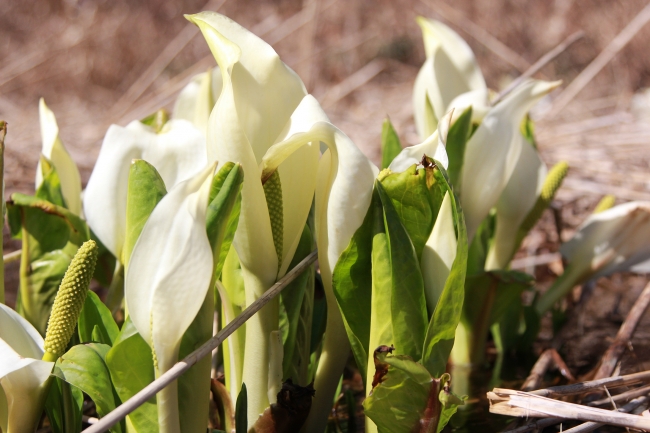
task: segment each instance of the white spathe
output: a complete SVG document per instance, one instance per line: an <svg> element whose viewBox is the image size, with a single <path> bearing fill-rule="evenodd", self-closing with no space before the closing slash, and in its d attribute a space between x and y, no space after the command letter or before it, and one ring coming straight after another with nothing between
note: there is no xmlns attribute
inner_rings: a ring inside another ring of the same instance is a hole
<svg viewBox="0 0 650 433"><path fill-rule="evenodd" d="M472 91L487 91L485 81L471 49L461 37L447 26L436 20L418 17L417 21L422 30L425 48L426 60L418 74L414 86L413 102L416 127L421 139L428 137L436 130L438 120L449 110L451 102L459 95Z"/></svg>
<svg viewBox="0 0 650 433"><path fill-rule="evenodd" d="M519 86L487 113L479 126L467 143L460 178L460 198L465 217L470 244L478 227L492 207L496 205L514 170L520 155L522 144L520 126L525 115L536 102L560 84L560 82L549 82L534 80L528 80Z"/></svg>
<svg viewBox="0 0 650 433"><path fill-rule="evenodd" d="M126 207L130 166L132 159L142 159L153 165L159 173L168 189L194 175L207 166L206 142L205 135L187 120L177 119L167 122L158 134L153 128L135 120L125 127L113 125L108 130L103 142L97 162L90 177L84 196L84 213L90 226L99 239L118 260L122 261L122 251L126 235Z"/></svg>
<svg viewBox="0 0 650 433"><path fill-rule="evenodd" d="M207 134L207 124L214 105L220 94L222 89L222 75L218 68L214 68L203 73L195 75L185 87L181 91L176 99L172 113L173 119L183 119L189 121L202 131Z"/></svg>
<svg viewBox="0 0 650 433"><path fill-rule="evenodd" d="M67 208L76 215L80 215L81 211L81 181L78 169L64 145L59 136L59 128L54 114L47 106L42 97L39 102L39 113L42 142L42 153L53 165L59 177L61 185L61 190L66 203ZM43 180L41 165L39 160L36 172L36 181L35 179L36 190L42 184Z"/></svg>
<svg viewBox="0 0 650 433"><path fill-rule="evenodd" d="M485 270L506 269L515 251L519 228L539 198L548 170L535 148L527 142L523 134L518 134L515 139L521 141L521 151L513 172L496 204L496 228L494 238L487 256Z"/></svg>
<svg viewBox="0 0 650 433"><path fill-rule="evenodd" d="M34 431L39 421L47 388L46 384L55 363L41 360L44 352L43 345L43 339L36 329L26 320L4 304L0 304L0 427L4 432L30 432Z"/></svg>
<svg viewBox="0 0 650 433"><path fill-rule="evenodd" d="M572 267L576 267L591 275L592 278L608 275L614 272L624 271L636 266L639 271L644 269L639 267L650 258L650 202L636 201L615 206L602 212L591 215L581 226L571 240L562 245L560 250L562 254L569 262Z"/></svg>
<svg viewBox="0 0 650 433"><path fill-rule="evenodd" d="M125 296L127 308L134 325L143 338L153 348L155 373L159 375L169 370L177 361L182 337L198 313L210 288L213 266L213 256L206 230L206 215L212 178L216 163L208 166L193 177L174 186L156 206L145 224L133 250L125 278ZM177 432L180 428L177 387L175 382L158 395L159 426L162 432Z"/></svg>

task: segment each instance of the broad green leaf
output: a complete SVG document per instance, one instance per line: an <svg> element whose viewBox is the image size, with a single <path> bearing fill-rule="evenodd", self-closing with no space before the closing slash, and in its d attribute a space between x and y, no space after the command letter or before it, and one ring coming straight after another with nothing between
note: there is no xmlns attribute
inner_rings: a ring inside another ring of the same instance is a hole
<svg viewBox="0 0 650 433"><path fill-rule="evenodd" d="M391 284L390 309L390 319L392 327L393 342L385 342L395 344L398 353L410 356L415 359L420 359L428 320L424 290L424 285L418 258L410 238L381 182L376 182L375 186L381 200L384 212L384 221L390 255L380 262L373 261L373 266L386 267L390 273ZM375 246L373 241L373 256ZM373 289L373 297L376 295ZM376 304L373 298L373 306ZM387 321L388 317L382 319Z"/></svg>
<svg viewBox="0 0 650 433"><path fill-rule="evenodd" d="M145 224L154 208L167 193L166 187L162 178L154 166L147 162L141 159L136 159L131 163L128 181L128 188L126 206L126 236L123 249L123 257L118 258L124 264L128 264L133 249Z"/></svg>
<svg viewBox="0 0 650 433"><path fill-rule="evenodd" d="M437 185L433 175L433 168L422 168L418 169L417 165L412 165L402 173L380 176L382 185L390 199L401 222L410 238L419 260L425 245L429 237L435 221L444 196L441 192L441 188Z"/></svg>
<svg viewBox="0 0 650 433"><path fill-rule="evenodd" d="M113 346L106 356L106 364L109 369L112 381L116 391L122 401L126 401L154 380L154 371L152 350L136 330L128 316ZM136 433L158 433L158 420L156 398L152 397L128 416L128 420L133 426Z"/></svg>
<svg viewBox="0 0 650 433"><path fill-rule="evenodd" d="M300 367L309 363L309 340L305 341L306 332L311 332L311 305L308 306L309 310L304 317L301 313L303 308L306 290L309 290L308 284L313 284L312 267L299 276L280 293L280 305L285 317L284 326L281 322L281 330L283 330L283 344L284 348L283 367L283 380L291 379L299 385L308 385L301 382ZM309 226L305 225L302 235L289 269L293 269L297 264L310 254L313 248L313 236ZM297 340L299 328L303 337L302 341Z"/></svg>
<svg viewBox="0 0 650 433"><path fill-rule="evenodd" d="M31 323L44 335L49 315L56 291L71 260L80 245L90 237L89 231L84 221L66 209L39 198L15 193L7 203L8 217L11 232L14 237L20 232L23 249L20 270L20 289L17 301L17 311Z"/></svg>
<svg viewBox="0 0 650 433"><path fill-rule="evenodd" d="M396 156L401 152L402 148L399 138L389 118L386 118L383 123L382 128L381 144L382 154L381 170L387 168Z"/></svg>
<svg viewBox="0 0 650 433"><path fill-rule="evenodd" d="M446 149L449 161L448 170L450 184L458 190L460 185L458 184L459 178L463 163L466 144L472 131L472 126L471 122L472 114L472 107L470 106L459 116L450 128L447 138Z"/></svg>
<svg viewBox="0 0 650 433"><path fill-rule="evenodd" d="M94 402L99 416L103 417L116 408L121 402L112 385L110 374L105 362L106 355L110 349L109 345L91 343L86 345L77 345L73 347L57 361L53 374L73 386L78 388L88 395ZM125 425L122 421L109 430L114 433L120 433L125 431Z"/></svg>
<svg viewBox="0 0 650 433"><path fill-rule="evenodd" d="M446 374L440 379L433 379L426 368L420 364L413 361L410 357L402 355L391 355L385 352L376 354L375 365L377 373L375 377L375 386L370 394L363 403L365 413L377 426L380 433L429 432L433 433L439 431L441 413L446 405L451 407L453 403L462 402L461 398L450 402L449 392L445 392L445 386L449 379Z"/></svg>
<svg viewBox="0 0 650 433"><path fill-rule="evenodd" d="M79 317L77 327L81 343L95 342L112 346L119 333L119 329L112 316L110 311L93 291L89 291ZM95 338L94 335L100 338Z"/></svg>
<svg viewBox="0 0 650 433"><path fill-rule="evenodd" d="M244 175L241 165L228 162L221 167L214 177L211 186L206 221L207 233L213 250L214 262L213 280L219 279L227 256L231 246L238 223L241 206L241 191Z"/></svg>
<svg viewBox="0 0 650 433"><path fill-rule="evenodd" d="M341 255L333 270L332 285L341 311L352 350L359 369L364 378L367 370L368 352L367 352L370 341L371 308L372 298L372 249L373 237L382 227L377 228L376 220L379 218L383 219L383 212L378 194L374 193L367 213L362 224L353 236L348 246ZM314 319L316 319L316 301L315 303Z"/></svg>
<svg viewBox="0 0 650 433"><path fill-rule="evenodd" d="M434 172L438 185L446 189L453 198L451 202L455 228L457 235L457 249L455 258L443 290L429 323L424 343L422 358L422 363L433 376L438 376L444 373L450 353L454 343L456 328L461 316L464 297L464 288L468 255L467 236L463 213L458 198L452 191L447 174L441 166L437 164L437 168Z"/></svg>

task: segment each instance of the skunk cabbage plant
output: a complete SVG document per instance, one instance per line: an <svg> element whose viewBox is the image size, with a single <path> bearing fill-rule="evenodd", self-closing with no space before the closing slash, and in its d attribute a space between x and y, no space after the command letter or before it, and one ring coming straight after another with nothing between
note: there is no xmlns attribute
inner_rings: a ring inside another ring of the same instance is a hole
<svg viewBox="0 0 650 433"><path fill-rule="evenodd" d="M650 246L647 241L650 236L650 202L635 201L619 205L591 215L580 227L571 240L562 245L561 253L567 259L568 265L564 272L544 294L540 297L535 305L538 313L542 314L548 310L574 287L590 279L608 275L612 273L631 269L645 272L650 255Z"/></svg>

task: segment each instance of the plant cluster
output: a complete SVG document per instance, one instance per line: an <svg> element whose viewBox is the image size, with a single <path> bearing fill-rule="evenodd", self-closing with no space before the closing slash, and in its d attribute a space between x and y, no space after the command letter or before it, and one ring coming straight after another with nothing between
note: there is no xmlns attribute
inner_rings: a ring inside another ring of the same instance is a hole
<svg viewBox="0 0 650 433"><path fill-rule="evenodd" d="M317 248L318 270L312 265L226 340L211 357L206 357L111 428L112 433L204 432L207 427L228 432L322 432L328 430L328 415L340 392L342 373L351 351L366 388L366 432L440 432L465 399L467 381L448 366L478 368L484 361L486 341L492 337L500 353L529 348L539 329L540 318L578 283L630 267L647 267L650 204L635 202L614 207L608 198L561 249L569 264L547 293L537 294L532 276L508 269L514 255L555 195L569 167L562 162L548 170L538 154L529 110L560 83L526 79L506 95L490 92L469 46L442 22L420 18L427 58L415 81L413 103L420 144L403 148L389 120L383 124L381 167L376 167L328 117L300 79L264 41L221 14L205 12L187 17L199 27L219 66L193 78L179 95L170 117L163 109L146 118L108 129L94 170L83 194L78 169L61 141L55 117L41 99L40 114L43 145L33 195L11 194L5 209L12 235L22 240L19 291L15 311L0 303L0 430L6 433L30 433L44 423L55 433L80 432L84 410L91 401L100 419L142 390L224 327ZM89 288L93 283L106 289L104 302Z"/></svg>

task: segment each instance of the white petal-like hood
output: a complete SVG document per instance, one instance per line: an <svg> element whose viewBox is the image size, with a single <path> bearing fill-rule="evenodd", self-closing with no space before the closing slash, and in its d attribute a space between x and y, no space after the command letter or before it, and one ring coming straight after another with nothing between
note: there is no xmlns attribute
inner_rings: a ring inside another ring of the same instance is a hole
<svg viewBox="0 0 650 433"><path fill-rule="evenodd" d="M62 193L68 209L76 215L80 215L81 209L81 181L78 169L59 137L59 129L53 112L47 107L43 98L41 98L39 104L39 112L42 142L42 153L47 159L51 161L58 174L61 184ZM41 166L39 161L36 172L36 180L35 182L37 190L43 181Z"/></svg>
<svg viewBox="0 0 650 433"><path fill-rule="evenodd" d="M125 127L114 125L110 127L104 139L97 162L89 180L84 196L84 213L90 226L101 242L121 261L122 250L126 234L126 204L130 164L133 159L142 159L153 165L158 171L168 189L194 175L206 166L207 162L205 135L188 121L177 119L168 122L158 134L152 128L136 120Z"/></svg>
<svg viewBox="0 0 650 433"><path fill-rule="evenodd" d="M438 119L449 110L451 102L458 96L467 92L486 89L485 81L471 49L463 39L447 26L438 21L419 17L418 22L422 30L427 59L419 72L414 85L414 115L417 130L422 140L428 137L436 128Z"/></svg>
<svg viewBox="0 0 650 433"><path fill-rule="evenodd" d="M212 252L206 231L206 214L212 177L215 164L209 166L193 177L173 187L154 209L146 223L134 247L125 279L125 296L129 313L137 330L154 349L160 370L164 372L176 362L182 336L193 321L205 299L212 274L213 261Z"/></svg>
<svg viewBox="0 0 650 433"><path fill-rule="evenodd" d="M583 223L572 239L562 245L561 251L572 266L584 267L595 277L607 275L614 272L627 270L631 267L644 262L650 258L650 202L636 202L626 203L592 215Z"/></svg>
<svg viewBox="0 0 650 433"><path fill-rule="evenodd" d="M468 238L470 244L479 225L488 214L489 210L496 204L513 172L521 152L520 125L525 115L536 102L553 89L560 83L529 80L519 86L494 108L490 110L466 145L463 165L460 178L460 197L467 224Z"/></svg>

